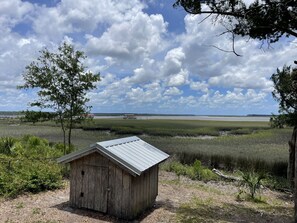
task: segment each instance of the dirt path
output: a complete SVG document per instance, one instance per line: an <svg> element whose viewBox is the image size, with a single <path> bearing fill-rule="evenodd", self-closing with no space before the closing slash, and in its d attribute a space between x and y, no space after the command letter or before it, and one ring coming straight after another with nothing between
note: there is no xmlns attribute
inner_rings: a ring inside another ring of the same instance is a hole
<svg viewBox="0 0 297 223"><path fill-rule="evenodd" d="M133 222L153 223L158 222L245 222L255 222L259 223L270 222L280 223L291 222L293 213L293 203L291 197L287 194L277 192L266 189L263 190L263 202L258 203L246 201L237 201L236 196L238 192L238 188L233 184L221 182L217 183L205 183L196 181L192 181L186 178L181 178L179 182L173 173L160 172L159 193L155 205L153 209L143 214L139 219ZM35 194L24 195L12 200L0 201L0 222L13 223L17 222L32 223L55 223L59 222L68 223L77 223L86 222L90 223L105 222L124 222L94 211L74 209L68 206L69 192L69 186L67 185L64 189Z"/></svg>

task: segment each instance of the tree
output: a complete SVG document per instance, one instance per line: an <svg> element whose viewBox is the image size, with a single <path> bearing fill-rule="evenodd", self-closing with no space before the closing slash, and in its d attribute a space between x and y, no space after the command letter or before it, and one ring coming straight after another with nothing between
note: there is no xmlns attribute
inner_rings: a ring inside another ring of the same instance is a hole
<svg viewBox="0 0 297 223"><path fill-rule="evenodd" d="M176 7L183 7L185 11L191 14L208 14L207 18L212 15L216 15L214 21L222 24L226 29L226 33L231 33L234 41L234 35L247 36L250 38L257 39L263 41L267 41L268 44L276 42L284 35L287 37L292 36L297 37L297 2L293 0L255 0L252 4L248 5L244 1L240 0L176 0L173 6ZM238 55L235 51L233 40L233 52ZM202 7L202 3L208 6L209 7Z"/></svg>
<svg viewBox="0 0 297 223"><path fill-rule="evenodd" d="M46 121L53 120L56 118L56 114L55 113L47 112L36 111L32 111L26 110L28 111L24 111L21 113L25 116L21 117L21 121L26 122L32 122L34 125L37 122L42 122Z"/></svg>
<svg viewBox="0 0 297 223"><path fill-rule="evenodd" d="M86 58L83 52L79 51L75 51L73 46L64 42L58 49L56 53L51 52L47 49L40 51L41 55L37 59L27 66L23 75L26 84L18 87L22 89L37 89L38 99L30 104L32 106L36 106L42 109L51 109L56 113L63 132L64 146L64 155L66 152L66 137L68 140L68 146L71 147L71 139L72 131L75 122L78 122L86 118L86 114L90 111L91 107L85 104L90 100L86 97L86 93L96 87L96 82L100 81L100 76L89 71L85 72L86 68L82 63L82 60Z"/></svg>
<svg viewBox="0 0 297 223"><path fill-rule="evenodd" d="M288 174L288 179L291 183L291 185L294 185L294 179L296 174L294 172L296 159L295 158L296 145L297 133L297 69L289 66L284 66L282 70L277 69L276 73L272 75L271 80L273 81L274 85L273 97L278 101L279 105L279 111L280 115L276 117L273 121L274 124L280 123L283 125L285 124L294 127L291 139L289 142L289 151Z"/></svg>
<svg viewBox="0 0 297 223"><path fill-rule="evenodd" d="M288 37L292 36L297 38L297 1L293 0L256 0L252 3L248 5L242 0L175 0L174 7L182 7L187 12L191 14L207 14L206 20L214 14L214 22L222 24L226 29L226 33L230 33L233 38L233 45L232 52L238 55L235 50L234 43L235 35L244 36L254 39L258 39L264 43L265 41L269 44L279 41L282 36ZM290 147L290 152L288 174L290 177L297 176L297 155L296 151L297 127L297 103L296 70L286 66L282 70L278 70L276 74L272 75L272 80L274 83L275 89L273 93L274 97L278 100L281 114L279 121L286 120L286 124L294 126L292 137L289 143ZM294 198L295 207L294 222L297 222L297 177L294 177L295 185L294 189L295 193ZM202 7L203 4L208 7Z"/></svg>

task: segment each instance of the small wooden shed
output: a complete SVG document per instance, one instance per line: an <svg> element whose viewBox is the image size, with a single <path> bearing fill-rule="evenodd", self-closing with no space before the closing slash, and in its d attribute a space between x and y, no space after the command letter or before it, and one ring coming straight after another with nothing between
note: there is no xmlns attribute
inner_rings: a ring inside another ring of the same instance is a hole
<svg viewBox="0 0 297 223"><path fill-rule="evenodd" d="M165 153L135 136L96 143L85 149L74 152L58 159L58 163L70 163L70 205L74 207L91 209L124 219L133 219L139 215L145 210L152 207L158 194L158 164L166 159L170 156Z"/></svg>

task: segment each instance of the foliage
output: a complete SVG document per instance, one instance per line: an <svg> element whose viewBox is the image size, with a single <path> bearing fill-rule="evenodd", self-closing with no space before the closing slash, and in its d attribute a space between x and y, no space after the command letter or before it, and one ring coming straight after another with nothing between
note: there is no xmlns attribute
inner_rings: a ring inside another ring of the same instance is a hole
<svg viewBox="0 0 297 223"><path fill-rule="evenodd" d="M12 148L16 141L17 140L11 137L1 137L0 140L0 154L10 155L12 151Z"/></svg>
<svg viewBox="0 0 297 223"><path fill-rule="evenodd" d="M292 133L291 139L289 142L289 153L288 172L287 176L290 181L293 187L294 183L294 179L296 170L295 161L295 155L296 151L295 150L296 146L297 134L297 69L289 66L285 66L281 69L277 69L276 73L273 74L271 78L273 82L274 86L273 96L279 104L279 111L280 115L276 119L272 120L275 126L279 126L281 127L284 125L294 126L294 129ZM297 222L297 195L296 198L296 213L295 217Z"/></svg>
<svg viewBox="0 0 297 223"><path fill-rule="evenodd" d="M54 113L49 112L35 111L30 111L29 110L22 112L24 114L24 117L21 118L21 121L26 122L32 122L34 124L39 121L42 122L51 120L55 120L53 119L56 118L56 114Z"/></svg>
<svg viewBox="0 0 297 223"><path fill-rule="evenodd" d="M277 70L272 76L271 79L273 81L274 87L273 96L275 99L279 104L279 110L280 114L284 114L281 117L282 121L291 126L297 126L297 69L295 68L293 69L289 66L284 66L282 70L278 69Z"/></svg>
<svg viewBox="0 0 297 223"><path fill-rule="evenodd" d="M89 112L90 107L85 104L90 100L86 96L87 92L95 88L95 84L99 79L99 74L94 75L93 73L89 71L85 72L86 67L83 65L81 60L85 59L84 53L80 51L75 51L73 46L64 42L58 49L58 53L53 53L46 49L42 50L40 56L34 61L26 67L26 71L23 75L25 81L24 85L18 87L25 89L36 88L39 99L32 103L31 106L38 106L36 107L51 109L55 111L63 131L65 150L66 148L66 129L68 129L68 146L71 146L71 134L74 123L86 118L85 114Z"/></svg>
<svg viewBox="0 0 297 223"><path fill-rule="evenodd" d="M174 6L175 7L183 7L185 11L191 14L208 14L216 15L215 21L223 24L227 31L240 36L247 36L254 39L266 40L271 43L276 42L284 35L297 37L296 31L297 27L296 12L297 14L297 4L295 1L285 0L274 0L270 1L266 0L256 0L250 4L242 0L213 1L209 0L204 1L196 0L176 0ZM209 7L201 7L204 2Z"/></svg>
<svg viewBox="0 0 297 223"><path fill-rule="evenodd" d="M287 125L288 121L288 116L285 114L282 114L278 115L272 115L270 119L270 124L272 128L283 128Z"/></svg>
<svg viewBox="0 0 297 223"><path fill-rule="evenodd" d="M49 190L58 188L62 186L62 180L61 167L55 162L55 158L61 156L63 150L55 147L50 147L48 141L34 136L25 136L20 139L12 138L12 144L9 148L10 152L0 153L0 195L4 196L13 197L24 192L32 192L34 193L45 190ZM4 141L6 138L0 138L0 141Z"/></svg>
<svg viewBox="0 0 297 223"><path fill-rule="evenodd" d="M265 174L261 173L256 173L252 171L251 171L240 174L242 175L242 181L240 182L240 186L248 189L248 193L251 199L256 200L256 199L255 195L260 193L260 190L262 185L262 181L266 178ZM242 191L241 189L240 194Z"/></svg>
<svg viewBox="0 0 297 223"><path fill-rule="evenodd" d="M201 180L205 181L216 180L218 179L217 175L212 172L212 171L201 165L201 162L198 160L195 161L193 165L184 165L177 161L174 161L170 160L163 164L162 168L167 171L171 172L175 172L180 179L181 174L182 176L186 176L193 180Z"/></svg>

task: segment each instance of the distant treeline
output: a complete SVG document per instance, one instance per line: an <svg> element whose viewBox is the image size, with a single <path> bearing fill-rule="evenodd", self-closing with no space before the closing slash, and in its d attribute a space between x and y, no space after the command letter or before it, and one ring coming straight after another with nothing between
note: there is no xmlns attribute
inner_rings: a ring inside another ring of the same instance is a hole
<svg viewBox="0 0 297 223"><path fill-rule="evenodd" d="M34 111L30 111L29 110L21 112L22 118L21 116L21 121L26 122L32 122L33 124L37 122L41 122L48 121L56 119L57 115L56 113L50 112Z"/></svg>
<svg viewBox="0 0 297 223"><path fill-rule="evenodd" d="M272 115L262 114L249 114L246 116L253 117L269 117Z"/></svg>

